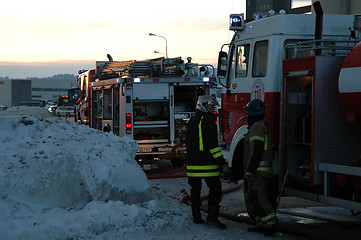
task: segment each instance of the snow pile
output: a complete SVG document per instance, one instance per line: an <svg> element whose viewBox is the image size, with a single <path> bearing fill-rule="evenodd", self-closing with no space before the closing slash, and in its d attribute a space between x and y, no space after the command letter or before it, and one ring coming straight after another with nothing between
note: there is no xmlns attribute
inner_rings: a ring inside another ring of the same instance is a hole
<svg viewBox="0 0 361 240"><path fill-rule="evenodd" d="M168 188L178 193L180 188L187 187L186 178L177 184L165 178L151 187L144 173L134 159L137 147L136 143L133 139L115 137L112 133L106 133L81 125L64 121L57 118L46 118L35 116L45 114L41 109L31 108L23 108L18 111L4 111L0 118L0 239L13 240L45 240L54 239L75 240L91 239L102 240L125 239L145 239L149 240L164 239L265 239L258 234L248 233L245 226L232 222L226 222L228 230L220 230L204 225L192 224L191 211L188 206L180 204L174 197L162 190L164 185L169 184Z"/></svg>
<svg viewBox="0 0 361 240"><path fill-rule="evenodd" d="M0 111L0 116L5 116L9 115L14 116L14 115L27 116L35 116L46 117L48 118L53 116L47 109L39 107L35 107L19 106L15 106L8 108L4 111Z"/></svg>
<svg viewBox="0 0 361 240"><path fill-rule="evenodd" d="M45 119L37 117L1 117L0 122L0 132L10 132L0 136L0 143L5 151L1 151L0 159L6 160L0 163L2 181L0 187L14 194L24 194L27 198L52 207L75 208L81 208L90 201L97 200L105 201L112 200L119 200L129 203L150 200L150 186L144 173L134 159L137 148L136 142L128 138L120 138L110 134L103 133L87 127L56 119Z"/></svg>

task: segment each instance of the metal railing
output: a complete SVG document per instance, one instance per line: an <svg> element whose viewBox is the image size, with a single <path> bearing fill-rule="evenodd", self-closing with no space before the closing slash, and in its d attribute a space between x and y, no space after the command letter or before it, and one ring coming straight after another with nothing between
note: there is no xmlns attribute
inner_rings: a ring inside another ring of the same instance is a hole
<svg viewBox="0 0 361 240"><path fill-rule="evenodd" d="M322 39L320 40L313 40L305 41L289 44L284 47L284 59L289 59L303 57L313 56L317 55L324 56L346 56L351 49L358 43L358 41L346 40L328 40Z"/></svg>

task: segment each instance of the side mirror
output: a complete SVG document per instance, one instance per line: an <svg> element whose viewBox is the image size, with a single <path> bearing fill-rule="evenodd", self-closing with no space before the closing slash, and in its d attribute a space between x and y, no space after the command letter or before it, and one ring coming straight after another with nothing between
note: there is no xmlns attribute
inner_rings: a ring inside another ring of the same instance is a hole
<svg viewBox="0 0 361 240"><path fill-rule="evenodd" d="M224 77L226 76L227 68L227 53L222 51L220 51L219 54L218 59L217 72L217 76L220 77Z"/></svg>
<svg viewBox="0 0 361 240"><path fill-rule="evenodd" d="M80 90L79 88L74 88L72 89L68 89L68 101L72 103L76 103L77 102L79 98Z"/></svg>

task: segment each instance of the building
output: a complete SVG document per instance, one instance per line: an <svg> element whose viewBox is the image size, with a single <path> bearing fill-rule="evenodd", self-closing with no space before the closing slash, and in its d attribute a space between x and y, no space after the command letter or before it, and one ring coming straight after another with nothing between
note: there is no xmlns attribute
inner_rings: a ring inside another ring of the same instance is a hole
<svg viewBox="0 0 361 240"><path fill-rule="evenodd" d="M10 107L13 106L17 106L21 104L21 102L27 102L31 101L31 81L29 80L0 80L0 106Z"/></svg>
<svg viewBox="0 0 361 240"><path fill-rule="evenodd" d="M253 20L255 12L256 13L261 15L267 13L271 10L273 10L277 13L282 9L289 13L303 13L310 12L314 13L314 9L310 6L316 1L320 1L324 14L346 14L350 15L355 14L361 14L361 0L247 0L246 5L246 20Z"/></svg>
<svg viewBox="0 0 361 240"><path fill-rule="evenodd" d="M57 99L59 95L62 96L67 95L67 90L71 88L76 86L76 79L72 80L56 80L42 79L20 80L0 80L0 106L10 107L14 106L25 105L31 105L30 103L38 102L41 100L53 100Z"/></svg>
<svg viewBox="0 0 361 240"><path fill-rule="evenodd" d="M361 1L359 0L318 0L321 3L324 13L329 14L348 14L352 15L353 14L361 14ZM312 2L315 2L316 0L312 0Z"/></svg>
<svg viewBox="0 0 361 240"><path fill-rule="evenodd" d="M246 5L246 19L249 20L253 19L253 16L256 12L260 14L265 13L266 13L270 10L275 10L273 11L278 12L282 9L287 11L291 9L291 0L247 0Z"/></svg>
<svg viewBox="0 0 361 240"><path fill-rule="evenodd" d="M58 96L66 96L67 94L67 90L69 89L77 86L76 82L76 78L75 77L73 81L69 80L59 80L37 79L33 79L31 80L32 84L31 89L32 100L52 100L57 99Z"/></svg>

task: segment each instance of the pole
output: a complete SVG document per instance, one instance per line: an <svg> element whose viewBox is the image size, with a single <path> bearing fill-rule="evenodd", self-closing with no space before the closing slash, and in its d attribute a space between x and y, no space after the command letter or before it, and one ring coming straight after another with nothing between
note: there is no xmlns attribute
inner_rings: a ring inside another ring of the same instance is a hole
<svg viewBox="0 0 361 240"><path fill-rule="evenodd" d="M149 33L149 36L153 36L160 37L164 39L166 43L166 58L168 58L167 43L167 39L163 36L158 35L151 33Z"/></svg>

